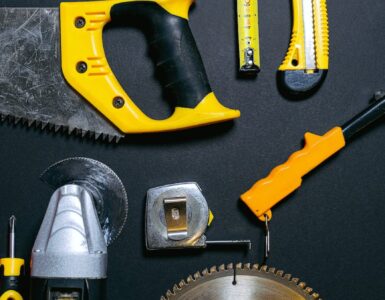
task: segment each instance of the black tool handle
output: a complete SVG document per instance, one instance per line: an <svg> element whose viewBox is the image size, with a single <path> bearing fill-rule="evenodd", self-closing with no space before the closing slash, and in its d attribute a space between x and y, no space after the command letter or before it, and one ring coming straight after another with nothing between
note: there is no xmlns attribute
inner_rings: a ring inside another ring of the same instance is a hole
<svg viewBox="0 0 385 300"><path fill-rule="evenodd" d="M362 130L379 119L385 116L385 92L380 91L375 94L375 101L366 109L357 115L352 119L343 125L342 128L345 139L347 142L354 136Z"/></svg>
<svg viewBox="0 0 385 300"><path fill-rule="evenodd" d="M143 31L146 36L150 49L150 54L155 62L157 75L168 97L175 101L177 106L189 108L194 108L211 90L202 60L198 50L187 20L183 18L171 14L158 4L154 2L144 1L139 1L135 2L126 2L113 5L110 12L112 23L118 23L123 25L136 27Z"/></svg>

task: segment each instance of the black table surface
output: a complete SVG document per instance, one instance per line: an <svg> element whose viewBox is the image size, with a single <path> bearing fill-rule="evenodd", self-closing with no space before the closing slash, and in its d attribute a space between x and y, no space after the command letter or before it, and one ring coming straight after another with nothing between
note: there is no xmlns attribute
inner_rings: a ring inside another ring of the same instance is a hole
<svg viewBox="0 0 385 300"><path fill-rule="evenodd" d="M290 154L301 147L303 135L306 131L322 134L331 128L342 123L367 106L374 92L385 87L385 0L358 1L329 1L330 39L330 70L322 88L312 97L303 101L292 101L281 96L276 85L276 71L286 52L291 31L291 6L288 0L259 1L260 38L262 70L256 79L241 79L237 77L237 50L235 0L198 0L190 14L191 27L202 55L213 90L224 105L242 110L242 117L234 122L175 133L128 136L119 144L113 145L6 124L0 124L0 196L2 205L0 211L0 255L5 256L7 220L11 213L17 216L17 255L29 260L31 248L46 210L52 190L39 180L40 173L51 164L66 157L83 156L99 160L110 166L121 178L127 190L129 201L128 221L119 239L109 248L108 285L108 299L158 299L169 288L190 274L210 266L233 262L261 262L263 254L263 226L238 199L257 180L266 176L273 167L285 161ZM302 187L273 210L271 225L271 255L268 264L299 277L320 293L324 299L378 299L383 297L385 266L384 262L385 240L385 191L382 174L385 170L384 125L380 124L358 138L340 153L305 178ZM235 248L214 247L197 251L146 252L144 241L144 208L146 190L152 187L186 181L197 181L201 187L216 218L206 234L211 239L250 239L254 242L252 251ZM155 78L145 39L141 32L133 29L109 28L105 31L104 44L111 66L128 93L144 111L152 117L163 118L170 114L170 109ZM56 6L58 1L1 0L1 6Z"/></svg>

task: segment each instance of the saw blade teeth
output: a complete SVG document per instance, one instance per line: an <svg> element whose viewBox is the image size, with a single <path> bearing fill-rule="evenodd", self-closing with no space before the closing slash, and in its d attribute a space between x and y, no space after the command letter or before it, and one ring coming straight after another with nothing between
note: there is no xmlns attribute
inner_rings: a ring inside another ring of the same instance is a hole
<svg viewBox="0 0 385 300"><path fill-rule="evenodd" d="M207 268L202 271L202 275L205 276L209 274L209 272Z"/></svg>
<svg viewBox="0 0 385 300"><path fill-rule="evenodd" d="M209 271L211 275L212 274L217 272L217 267L216 266L212 266Z"/></svg>
<svg viewBox="0 0 385 300"><path fill-rule="evenodd" d="M276 270L276 268L272 267L268 269L268 272L271 273L275 274Z"/></svg>
<svg viewBox="0 0 385 300"><path fill-rule="evenodd" d="M259 271L259 264L253 264L252 269L258 271Z"/></svg>
<svg viewBox="0 0 385 300"><path fill-rule="evenodd" d="M194 281L193 277L190 275L189 275L186 280L188 284Z"/></svg>
<svg viewBox="0 0 385 300"><path fill-rule="evenodd" d="M44 120L41 124L41 129L43 129L43 130L48 126L48 122L44 122Z"/></svg>
<svg viewBox="0 0 385 300"><path fill-rule="evenodd" d="M242 263L237 263L235 267L235 268L239 270L240 269L242 269Z"/></svg>
<svg viewBox="0 0 385 300"><path fill-rule="evenodd" d="M31 127L35 122L35 120L28 120L27 123L28 127Z"/></svg>
<svg viewBox="0 0 385 300"><path fill-rule="evenodd" d="M299 278L292 278L291 281L294 282L297 286L299 282Z"/></svg>
<svg viewBox="0 0 385 300"><path fill-rule="evenodd" d="M194 280L196 280L200 278L201 276L200 272L199 271L197 272L193 275Z"/></svg>
<svg viewBox="0 0 385 300"><path fill-rule="evenodd" d="M168 300L163 296L161 296L160 300Z"/></svg>
<svg viewBox="0 0 385 300"><path fill-rule="evenodd" d="M268 270L268 266L266 265L262 265L264 266L261 266L260 270L264 272L267 272Z"/></svg>
<svg viewBox="0 0 385 300"><path fill-rule="evenodd" d="M291 274L285 274L284 277L286 280L290 281L292 276Z"/></svg>
<svg viewBox="0 0 385 300"><path fill-rule="evenodd" d="M218 269L220 270L218 271L224 271L226 269L224 264L221 264Z"/></svg>
<svg viewBox="0 0 385 300"><path fill-rule="evenodd" d="M178 283L180 284L178 284L180 288L182 288L186 286L187 284L183 279Z"/></svg>
<svg viewBox="0 0 385 300"><path fill-rule="evenodd" d="M95 138L94 136L95 140L98 140L99 138L102 134L103 133L99 133L95 132Z"/></svg>
<svg viewBox="0 0 385 300"><path fill-rule="evenodd" d="M246 263L245 265L244 263L244 269L250 270L251 268L251 264L250 263Z"/></svg>
<svg viewBox="0 0 385 300"><path fill-rule="evenodd" d="M233 268L233 263L231 263L227 265L226 268L228 270L232 270Z"/></svg>
<svg viewBox="0 0 385 300"><path fill-rule="evenodd" d="M298 285L300 288L305 289L306 287L306 283L304 282L299 282Z"/></svg>
<svg viewBox="0 0 385 300"><path fill-rule="evenodd" d="M306 287L305 290L306 293L311 294L313 290L311 287Z"/></svg>
<svg viewBox="0 0 385 300"><path fill-rule="evenodd" d="M174 284L173 289L173 293L176 294L179 290L180 292L180 287L179 289L178 285Z"/></svg>
<svg viewBox="0 0 385 300"><path fill-rule="evenodd" d="M169 290L167 290L166 295L167 298L169 298L175 295Z"/></svg>
<svg viewBox="0 0 385 300"><path fill-rule="evenodd" d="M283 277L284 273L284 271L282 270L278 270L276 273L277 276L282 277Z"/></svg>
<svg viewBox="0 0 385 300"><path fill-rule="evenodd" d="M320 295L319 294L314 292L311 296L314 298L312 299L319 299Z"/></svg>

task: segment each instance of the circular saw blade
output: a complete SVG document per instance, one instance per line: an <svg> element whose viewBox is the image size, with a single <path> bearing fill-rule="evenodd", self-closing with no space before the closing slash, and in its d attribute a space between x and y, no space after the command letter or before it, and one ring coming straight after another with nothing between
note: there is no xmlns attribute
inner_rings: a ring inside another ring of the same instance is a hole
<svg viewBox="0 0 385 300"><path fill-rule="evenodd" d="M302 282L297 278L292 278L291 274L286 274L282 271L255 264L238 264L236 265L230 264L227 266L221 265L219 268L215 267L196 273L174 286L172 290L168 290L165 296L161 296L161 300L196 300L200 299L213 300L228 300L232 299L245 300L283 300L321 300L318 293L313 292L312 288L306 286L306 283Z"/></svg>
<svg viewBox="0 0 385 300"><path fill-rule="evenodd" d="M75 157L62 160L52 165L45 170L40 177L42 181L47 183L55 189L68 184L76 184L84 187L92 194L99 219L106 243L109 245L114 241L121 232L127 219L128 205L127 195L124 187L119 177L106 165L98 161L89 158L79 157Z"/></svg>

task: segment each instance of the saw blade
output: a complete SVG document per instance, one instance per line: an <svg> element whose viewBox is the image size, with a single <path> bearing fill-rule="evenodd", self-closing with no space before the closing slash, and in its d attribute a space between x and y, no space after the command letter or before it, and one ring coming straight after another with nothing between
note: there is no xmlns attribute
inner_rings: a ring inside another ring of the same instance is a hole
<svg viewBox="0 0 385 300"><path fill-rule="evenodd" d="M304 36L305 50L306 70L312 70L316 69L316 65L315 42L314 20L313 5L313 0L302 0L303 17L304 27Z"/></svg>
<svg viewBox="0 0 385 300"><path fill-rule="evenodd" d="M42 129L46 128L59 131L111 141L116 141L125 136L69 86L63 77L61 69L60 46L59 13L58 8L0 8L0 119L16 123L20 123L30 126L34 125Z"/></svg>
<svg viewBox="0 0 385 300"><path fill-rule="evenodd" d="M123 184L114 171L104 164L98 161L89 158L79 157L75 157L62 160L52 165L45 170L40 177L42 181L47 183L55 189L68 184L77 184L84 187L92 194L95 206L97 212L107 245L111 244L121 232L127 219L128 207L128 203L126 191Z"/></svg>
<svg viewBox="0 0 385 300"><path fill-rule="evenodd" d="M172 290L168 290L165 296L161 296L161 300L193 300L197 299L216 300L231 300L235 299L242 300L262 300L266 299L273 300L279 300L283 299L292 300L321 300L319 294L315 293L312 288L306 286L306 283L302 282L297 278L293 278L290 274L286 274L282 271L255 264L238 264L236 265L230 264L226 266L222 265L218 268L214 266L201 272L198 272L174 286Z"/></svg>

